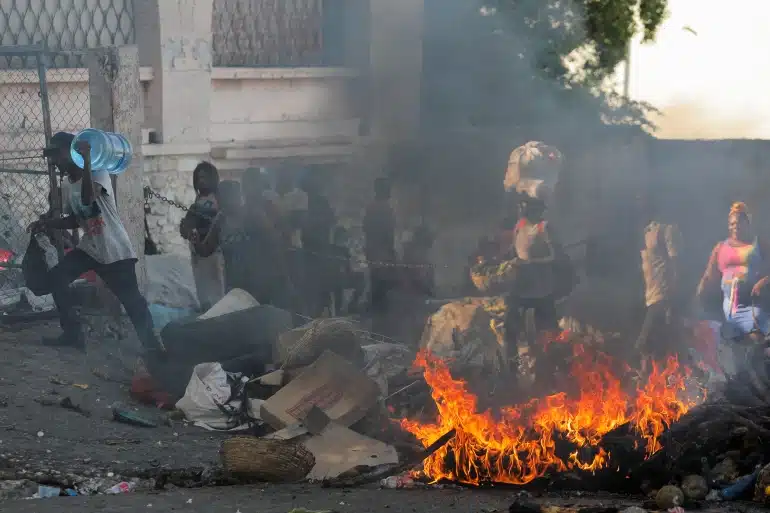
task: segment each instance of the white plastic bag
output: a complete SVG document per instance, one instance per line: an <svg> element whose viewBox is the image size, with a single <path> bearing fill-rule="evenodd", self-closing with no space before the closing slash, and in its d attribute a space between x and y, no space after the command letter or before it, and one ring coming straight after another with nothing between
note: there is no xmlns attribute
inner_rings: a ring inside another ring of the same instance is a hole
<svg viewBox="0 0 770 513"><path fill-rule="evenodd" d="M241 410L241 400L232 400L233 392L231 382L240 382L240 375L228 374L222 367L220 363L203 363L195 366L184 395L176 404L176 408L182 411L188 420L201 427L212 430L228 430L245 429L249 425L243 423L239 417Z"/></svg>

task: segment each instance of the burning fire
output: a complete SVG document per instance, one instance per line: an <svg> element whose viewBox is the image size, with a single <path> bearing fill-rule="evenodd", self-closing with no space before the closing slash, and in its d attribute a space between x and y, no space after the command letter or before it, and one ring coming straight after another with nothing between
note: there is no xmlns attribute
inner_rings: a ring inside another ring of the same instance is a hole
<svg viewBox="0 0 770 513"><path fill-rule="evenodd" d="M560 393L502 410L496 419L490 411L477 412L477 397L468 391L464 381L453 378L445 362L424 351L418 354L415 364L422 368L439 413L439 419L433 424L423 424L406 419L401 420L402 428L415 435L426 447L451 429L457 430L455 437L425 461L423 471L430 478L436 481L443 479L470 484L487 482L525 484L552 471L563 471L575 468L590 471L607 468L611 455L598 445L603 435L625 424L629 423L644 441L647 457L662 448L658 440L666 426L677 420L697 402L680 400L689 371L680 366L676 358L669 358L665 366L654 365L648 383L637 388L636 395L626 393L612 371L610 357L575 345L571 376L576 382L576 394ZM558 440L567 440L574 447L591 449L572 452L568 458L562 459L557 454Z"/></svg>

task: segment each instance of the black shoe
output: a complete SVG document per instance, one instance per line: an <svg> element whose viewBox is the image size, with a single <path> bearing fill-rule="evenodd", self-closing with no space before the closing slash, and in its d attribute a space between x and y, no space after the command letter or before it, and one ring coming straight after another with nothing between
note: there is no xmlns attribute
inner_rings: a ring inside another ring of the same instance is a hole
<svg viewBox="0 0 770 513"><path fill-rule="evenodd" d="M44 337L42 341L43 345L51 347L66 347L78 349L85 352L85 338L81 335L72 335L63 333L57 337Z"/></svg>

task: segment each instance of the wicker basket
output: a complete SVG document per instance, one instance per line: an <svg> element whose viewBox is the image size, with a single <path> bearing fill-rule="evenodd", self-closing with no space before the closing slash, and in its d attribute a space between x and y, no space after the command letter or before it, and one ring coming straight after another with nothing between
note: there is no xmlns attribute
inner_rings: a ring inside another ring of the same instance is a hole
<svg viewBox="0 0 770 513"><path fill-rule="evenodd" d="M306 477L315 464L315 456L299 442L290 440L275 440L244 436L237 436L223 441L221 452L223 465L226 471L234 475L264 482L281 483L300 481Z"/></svg>
<svg viewBox="0 0 770 513"><path fill-rule="evenodd" d="M471 279L477 290L483 294L494 295L500 294L513 288L518 272L518 266L512 261L504 261L498 264L492 264L482 263L474 265L471 269Z"/></svg>

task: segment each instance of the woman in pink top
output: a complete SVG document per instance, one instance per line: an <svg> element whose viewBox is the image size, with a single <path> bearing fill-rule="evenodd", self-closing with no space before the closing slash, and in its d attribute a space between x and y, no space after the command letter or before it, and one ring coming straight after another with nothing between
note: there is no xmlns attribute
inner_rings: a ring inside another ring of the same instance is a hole
<svg viewBox="0 0 770 513"><path fill-rule="evenodd" d="M723 297L723 311L726 322L739 329L741 333L746 334L758 331L765 335L770 334L770 318L767 311L761 307L755 299L770 281L767 257L770 258L770 254L753 232L748 212L745 204L741 202L732 205L729 216L729 237L715 246L703 276L697 290L697 294L700 298L706 288L720 278Z"/></svg>

